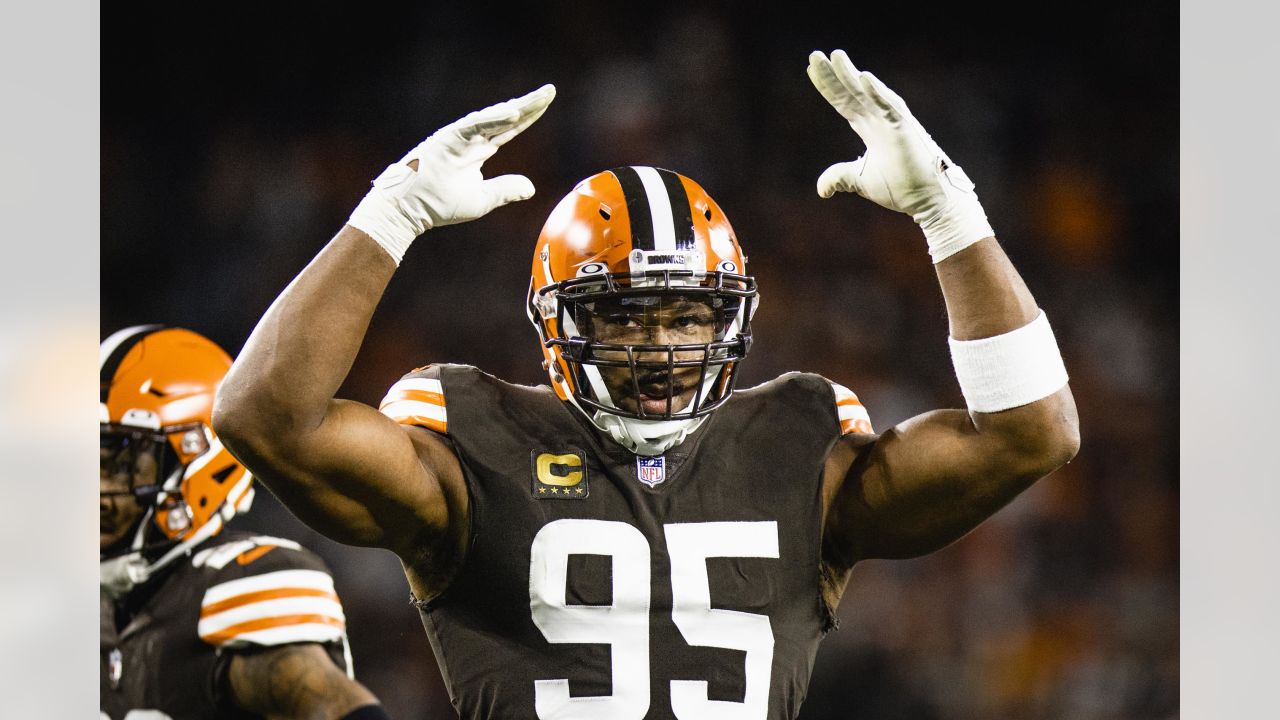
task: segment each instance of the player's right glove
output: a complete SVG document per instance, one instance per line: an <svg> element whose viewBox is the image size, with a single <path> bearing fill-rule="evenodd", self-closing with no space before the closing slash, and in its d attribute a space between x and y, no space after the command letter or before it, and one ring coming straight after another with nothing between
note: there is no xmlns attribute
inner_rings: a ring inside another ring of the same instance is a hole
<svg viewBox="0 0 1280 720"><path fill-rule="evenodd" d="M838 163L823 171L816 186L821 197L828 198L837 191L852 191L884 207L910 215L923 230L934 263L994 234L974 191L974 185L961 168L952 162L908 109L902 98L869 72L857 70L843 50L835 50L829 58L817 50L809 55L808 75L823 97L844 117L867 145L866 153L854 161Z"/></svg>
<svg viewBox="0 0 1280 720"><path fill-rule="evenodd" d="M476 219L503 205L531 197L534 193L533 183L524 175L506 175L485 179L480 168L501 146L522 132L541 116L555 96L555 86L548 84L528 94L475 111L438 130L408 153L398 162L387 167L372 183L373 187L351 214L347 224L368 234L384 248L398 265L411 242L428 229ZM417 170L409 166L409 161L417 161Z"/></svg>

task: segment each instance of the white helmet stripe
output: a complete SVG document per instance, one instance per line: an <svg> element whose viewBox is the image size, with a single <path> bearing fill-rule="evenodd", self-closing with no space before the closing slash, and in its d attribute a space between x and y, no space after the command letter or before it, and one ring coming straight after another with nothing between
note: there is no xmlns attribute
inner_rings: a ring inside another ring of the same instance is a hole
<svg viewBox="0 0 1280 720"><path fill-rule="evenodd" d="M128 327L117 331L100 343L100 351L99 358L100 370L103 368L114 351L129 339L137 335L145 335L163 326L155 324Z"/></svg>
<svg viewBox="0 0 1280 720"><path fill-rule="evenodd" d="M676 250L675 229L671 201L661 177L655 168L644 166L632 166L642 181L651 215L654 238L654 251L671 252Z"/></svg>
<svg viewBox="0 0 1280 720"><path fill-rule="evenodd" d="M100 402L106 403L109 388L120 363L134 345L151 333L162 328L160 324L149 324L125 328L114 333L101 343L99 356L101 393Z"/></svg>

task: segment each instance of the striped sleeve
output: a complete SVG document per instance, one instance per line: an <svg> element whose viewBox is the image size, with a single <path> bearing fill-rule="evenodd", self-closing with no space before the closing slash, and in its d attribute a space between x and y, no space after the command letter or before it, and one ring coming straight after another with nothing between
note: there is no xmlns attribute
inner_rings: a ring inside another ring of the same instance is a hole
<svg viewBox="0 0 1280 720"><path fill-rule="evenodd" d="M388 391L380 405L380 411L400 424L421 426L440 433L447 433L447 413L443 388L436 369L432 365L410 373L393 385Z"/></svg>
<svg viewBox="0 0 1280 720"><path fill-rule="evenodd" d="M857 433L873 433L869 414L854 392L837 383L831 382L839 421L842 434Z"/></svg>
<svg viewBox="0 0 1280 720"><path fill-rule="evenodd" d="M330 575L324 571L309 569L286 569L231 580L210 586L204 594L197 631L202 640L217 647L271 646L302 642L340 642L345 636L345 616Z"/></svg>

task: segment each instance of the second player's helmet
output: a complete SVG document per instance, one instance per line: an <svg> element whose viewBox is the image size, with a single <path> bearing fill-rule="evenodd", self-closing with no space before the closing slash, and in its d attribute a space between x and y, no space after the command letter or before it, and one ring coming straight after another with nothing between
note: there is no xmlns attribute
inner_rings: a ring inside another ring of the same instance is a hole
<svg viewBox="0 0 1280 720"><path fill-rule="evenodd" d="M759 301L755 280L746 274L745 259L730 223L717 203L694 180L671 171L649 167L621 167L583 179L553 210L543 228L534 253L527 311L542 340L546 367L558 396L576 406L596 425L626 447L641 455L656 455L679 442L729 398L751 341L750 320ZM706 315L708 331L693 342L679 342L680 338L621 333L614 340L585 328L604 306L642 311L673 303L696 303ZM624 403L618 394L642 395L644 382L666 388L666 402ZM672 401L675 376L691 377L682 408ZM602 375L602 370L614 376L627 371L630 379L621 390Z"/></svg>
<svg viewBox="0 0 1280 720"><path fill-rule="evenodd" d="M132 473L140 455L147 454L145 465L155 469L142 485L135 476L126 487L144 511L127 544L103 559L103 582L118 592L140 582L179 555L220 531L226 521L249 508L253 497L252 477L241 463L224 448L210 425L215 392L233 361L217 344L190 330L144 324L120 330L103 341L100 347L100 430L104 472Z"/></svg>

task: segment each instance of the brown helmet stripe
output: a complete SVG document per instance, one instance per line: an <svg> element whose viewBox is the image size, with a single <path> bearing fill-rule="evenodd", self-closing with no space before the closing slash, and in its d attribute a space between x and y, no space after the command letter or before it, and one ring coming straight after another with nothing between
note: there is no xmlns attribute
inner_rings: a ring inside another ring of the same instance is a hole
<svg viewBox="0 0 1280 720"><path fill-rule="evenodd" d="M631 240L632 248L650 251L655 249L652 215L647 194L643 182L633 167L619 167L610 171L618 180L622 189L630 220Z"/></svg>

